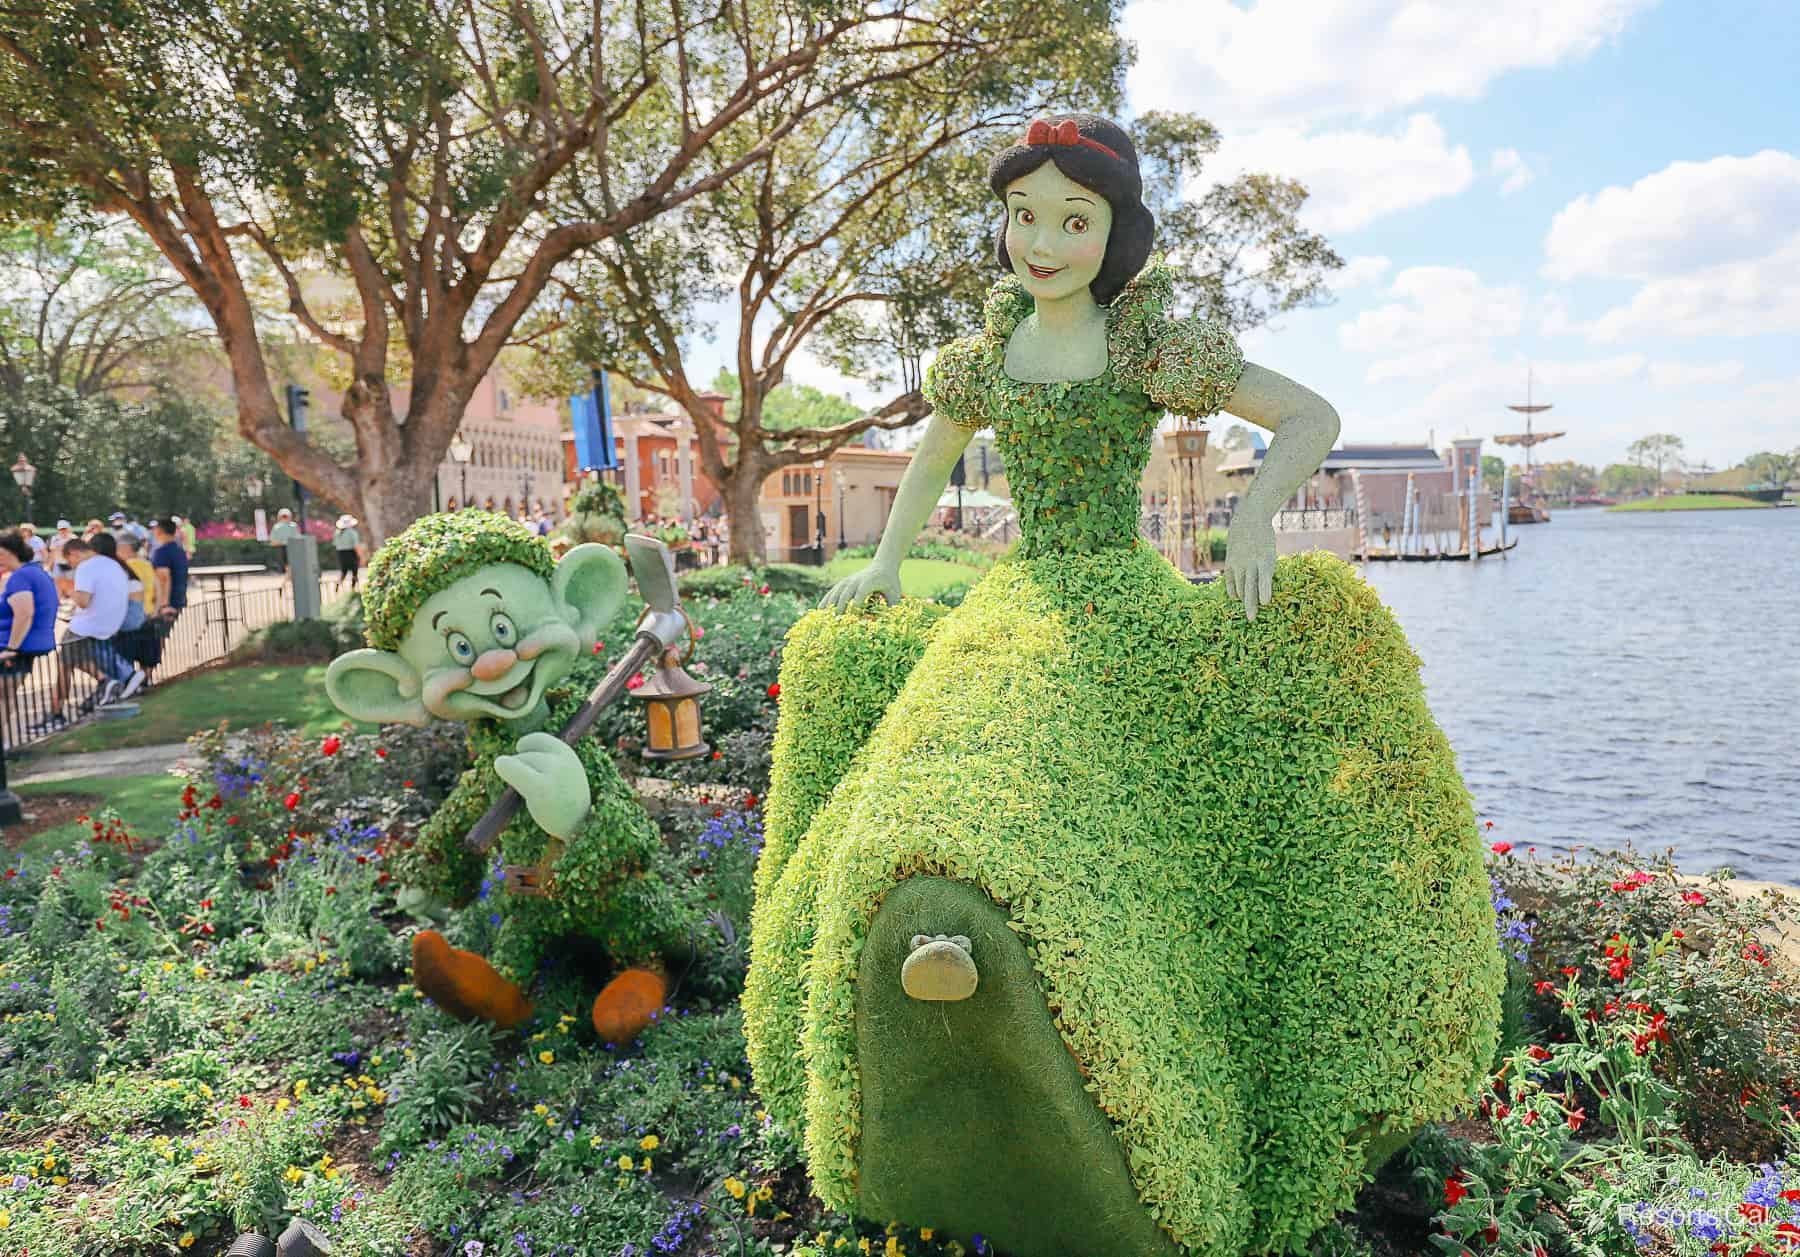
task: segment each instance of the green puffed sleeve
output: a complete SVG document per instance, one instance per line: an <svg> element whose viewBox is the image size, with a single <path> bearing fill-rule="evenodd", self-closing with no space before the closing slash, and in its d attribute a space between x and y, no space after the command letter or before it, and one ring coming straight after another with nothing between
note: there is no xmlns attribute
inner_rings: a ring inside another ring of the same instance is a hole
<svg viewBox="0 0 1800 1257"><path fill-rule="evenodd" d="M943 346L926 372L922 393L935 409L960 428L975 431L992 425L984 385L984 345L982 336L972 336L959 339Z"/></svg>
<svg viewBox="0 0 1800 1257"><path fill-rule="evenodd" d="M1220 322L1189 318L1166 322L1153 340L1145 366L1144 391L1155 402L1177 416L1203 418L1219 412L1234 393L1243 369L1243 355L1230 329Z"/></svg>

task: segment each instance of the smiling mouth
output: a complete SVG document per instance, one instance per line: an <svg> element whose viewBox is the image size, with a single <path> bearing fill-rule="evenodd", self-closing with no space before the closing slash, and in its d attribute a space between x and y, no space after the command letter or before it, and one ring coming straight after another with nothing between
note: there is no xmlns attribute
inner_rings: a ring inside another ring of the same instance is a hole
<svg viewBox="0 0 1800 1257"><path fill-rule="evenodd" d="M1028 271L1033 277L1041 279L1048 279L1059 273L1064 268L1060 267L1051 269L1044 268L1028 264Z"/></svg>
<svg viewBox="0 0 1800 1257"><path fill-rule="evenodd" d="M471 696L495 705L509 712L520 713L527 709L531 701L535 668L528 666L517 683L503 692L483 692L472 689L465 691Z"/></svg>

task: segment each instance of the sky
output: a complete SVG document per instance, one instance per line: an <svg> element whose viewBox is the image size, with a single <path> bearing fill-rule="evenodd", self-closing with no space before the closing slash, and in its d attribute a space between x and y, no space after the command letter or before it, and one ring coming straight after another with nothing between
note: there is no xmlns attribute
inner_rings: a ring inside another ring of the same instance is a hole
<svg viewBox="0 0 1800 1257"><path fill-rule="evenodd" d="M1128 108L1192 110L1215 122L1225 141L1192 192L1247 170L1298 178L1312 193L1301 217L1344 257L1329 306L1288 313L1240 338L1247 357L1325 395L1343 418L1343 442L1435 441L1520 430L1506 403L1524 402L1529 367L1533 400L1555 406L1533 424L1567 432L1537 455L1601 465L1624 460L1631 440L1654 431L1680 435L1690 464L1729 467L1751 452L1800 448L1800 2L1793 0L1274 0L1131 0L1123 24L1139 53L1128 80ZM811 361L798 361L793 377L866 403L885 399Z"/></svg>

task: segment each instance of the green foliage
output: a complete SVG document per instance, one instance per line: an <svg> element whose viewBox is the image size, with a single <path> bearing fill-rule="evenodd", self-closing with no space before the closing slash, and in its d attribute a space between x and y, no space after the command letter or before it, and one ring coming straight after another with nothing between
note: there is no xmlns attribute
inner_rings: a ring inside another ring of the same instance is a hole
<svg viewBox="0 0 1800 1257"><path fill-rule="evenodd" d="M1661 511L1754 509L1771 508L1773 504L1755 499L1725 494L1685 493L1644 498L1621 502L1607 509L1614 512L1654 512Z"/></svg>
<svg viewBox="0 0 1800 1257"><path fill-rule="evenodd" d="M593 542L617 546L622 543L627 528L623 498L613 485L596 477L586 482L571 502L570 513L561 528L562 535L572 543Z"/></svg>
<svg viewBox="0 0 1800 1257"><path fill-rule="evenodd" d="M424 516L380 547L369 563L361 598L368 646L395 651L410 629L417 609L434 594L488 564L514 563L548 581L556 565L547 543L515 520L494 512L469 510Z"/></svg>
<svg viewBox="0 0 1800 1257"><path fill-rule="evenodd" d="M1250 625L1217 586L1193 587L1144 547L997 564L959 609L933 625L910 605L866 616L815 611L795 625L783 653L782 698L744 1009L757 1082L776 1121L804 1131L816 1190L838 1208L855 1200L860 1110L857 1058L885 1047L858 1038L857 958L877 904L908 877L946 873L985 891L1024 936L1065 1040L1115 1126L1138 1189L1176 1242L1198 1250L1305 1239L1348 1200L1373 1134L1404 1134L1464 1102L1493 1056L1504 975L1471 809L1448 745L1426 709L1415 658L1380 601L1344 564L1317 554L1282 559L1269 612ZM1254 1075L1259 1103L1246 1111L1226 1101ZM1342 1015L1362 1005L1384 1010L1375 1023Z"/></svg>
<svg viewBox="0 0 1800 1257"><path fill-rule="evenodd" d="M1015 277L1000 280L990 293L985 331L945 346L926 378L925 396L954 423L970 431L992 426L1005 453L1022 532L1019 555L1025 559L1053 553L1089 553L1137 543L1139 499L1136 488L1161 411L1199 417L1215 413L1230 394L1242 369L1242 355L1224 324L1172 320L1173 272L1164 264L1152 263L1128 284L1107 309L1108 367L1091 380L1036 383L1013 381L1004 371L1005 348L1012 331L1031 313L1033 301Z"/></svg>
<svg viewBox="0 0 1800 1257"><path fill-rule="evenodd" d="M394 1082L378 1149L382 1153L414 1147L457 1124L472 1119L484 1103L486 1078L495 1060L495 1032L488 1025L437 1024L431 1026L419 1042L405 1050L405 1063Z"/></svg>
<svg viewBox="0 0 1800 1257"><path fill-rule="evenodd" d="M210 513L217 471L214 460L215 420L190 400L160 391L134 402L107 395L82 396L57 384L30 379L13 388L0 387L0 445L25 454L39 470L31 501L40 527L62 515L77 520L89 517L104 518L117 508L137 513L141 520L168 513ZM9 476L0 485L0 517L25 519L23 495Z"/></svg>
<svg viewBox="0 0 1800 1257"><path fill-rule="evenodd" d="M829 590L831 582L819 568L788 564L771 564L755 569L731 563L684 572L679 576L679 588L685 606L709 599L728 599L747 589L754 591L766 585L771 593L790 595L815 603Z"/></svg>

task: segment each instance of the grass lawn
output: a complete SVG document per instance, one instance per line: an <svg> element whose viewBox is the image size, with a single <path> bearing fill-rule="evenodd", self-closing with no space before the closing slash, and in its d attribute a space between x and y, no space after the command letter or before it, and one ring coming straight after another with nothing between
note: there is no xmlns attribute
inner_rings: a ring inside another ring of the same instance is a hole
<svg viewBox="0 0 1800 1257"><path fill-rule="evenodd" d="M170 816L179 808L183 782L166 772L136 776L87 777L17 785L17 791L27 812L32 811L32 799L55 796L92 795L94 808L111 807L131 828L146 835L159 835L167 828ZM92 833L89 827L71 820L37 833L19 847L26 855L44 855L57 850L72 850L76 842Z"/></svg>
<svg viewBox="0 0 1800 1257"><path fill-rule="evenodd" d="M228 719L234 726L254 727L271 720L321 734L339 728L345 718L329 702L324 686L325 665L257 664L204 671L157 688L144 697L137 718L96 721L41 743L40 755L122 749L183 741L192 733Z"/></svg>
<svg viewBox="0 0 1800 1257"><path fill-rule="evenodd" d="M941 560L908 558L902 562L900 575L903 595L910 597L928 598L944 587L964 582L973 582L985 573L982 569ZM833 582L867 567L871 559L840 557L827 564L823 570Z"/></svg>
<svg viewBox="0 0 1800 1257"><path fill-rule="evenodd" d="M1620 503L1607 509L1617 512L1630 511L1666 511L1757 508L1770 508L1774 504L1725 494L1677 494L1662 497L1639 499Z"/></svg>

